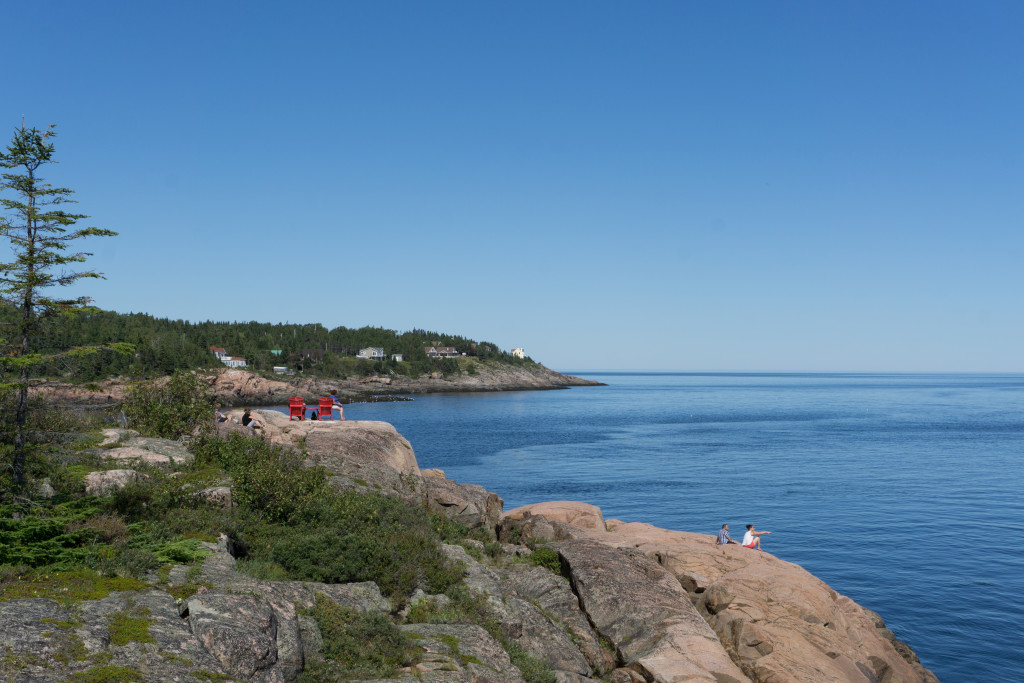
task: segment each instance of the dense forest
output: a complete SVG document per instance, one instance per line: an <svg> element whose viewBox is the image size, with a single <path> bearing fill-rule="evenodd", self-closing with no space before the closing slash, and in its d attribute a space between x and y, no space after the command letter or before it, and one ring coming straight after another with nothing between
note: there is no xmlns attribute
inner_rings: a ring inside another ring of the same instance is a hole
<svg viewBox="0 0 1024 683"><path fill-rule="evenodd" d="M453 359L427 359L425 346L452 346L461 354L517 365L534 365L531 359L520 359L500 350L496 344L472 340L461 336L416 329L405 332L373 327L328 329L320 324L278 324L254 322L192 322L159 318L144 314L97 311L58 317L48 319L41 334L31 341L33 350L43 354L75 348L126 342L134 346L134 354L104 352L81 355L64 355L38 367L35 376L58 377L75 382L89 382L115 376L152 377L169 374L178 369L222 368L222 364L210 350L211 346L224 348L229 356L245 358L249 370L266 374L281 366L308 376L339 379L385 373L418 376L432 372L459 373L459 364ZM388 361L368 361L354 357L365 347L383 347ZM0 327L6 327L18 312L11 307L1 307ZM393 354L402 354L403 362L391 360Z"/></svg>

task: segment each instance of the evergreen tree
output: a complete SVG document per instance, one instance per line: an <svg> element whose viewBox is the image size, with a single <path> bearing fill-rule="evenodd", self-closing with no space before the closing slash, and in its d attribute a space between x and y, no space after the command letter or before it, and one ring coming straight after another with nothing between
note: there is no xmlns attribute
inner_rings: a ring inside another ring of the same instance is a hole
<svg viewBox="0 0 1024 683"><path fill-rule="evenodd" d="M43 166L54 163L53 126L44 131L23 126L16 131L5 152L0 154L0 167L17 171L3 173L0 191L13 191L14 198L0 197L5 216L0 216L0 234L10 242L14 256L13 262L0 263L0 299L17 311L15 319L8 327L9 332L0 341L6 348L0 363L0 370L18 376L15 382L3 381L0 388L16 390L16 410L12 465L15 485L21 488L24 479L29 377L32 367L47 363L50 359L32 349L32 341L40 333L42 322L48 318L86 308L91 299L87 297L61 298L48 295L50 288L68 286L83 278L102 278L102 274L92 271L67 271L67 265L83 262L92 254L68 251L75 241L87 237L116 235L112 231L93 227L74 229L74 224L88 216L62 211L61 205L73 202L70 189L49 185L37 174ZM80 347L63 353L84 354L96 349Z"/></svg>

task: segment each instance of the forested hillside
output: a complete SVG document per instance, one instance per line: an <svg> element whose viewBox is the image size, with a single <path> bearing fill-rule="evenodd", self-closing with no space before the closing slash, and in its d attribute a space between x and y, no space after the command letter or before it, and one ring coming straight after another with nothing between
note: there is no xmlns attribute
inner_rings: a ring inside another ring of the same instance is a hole
<svg viewBox="0 0 1024 683"><path fill-rule="evenodd" d="M80 356L66 356L40 367L35 374L80 382L86 382L113 376L150 377L169 374L177 369L222 368L222 364L209 349L213 346L224 348L228 355L246 359L248 369L258 372L270 372L274 366L285 366L306 376L341 378L383 373L417 376L430 372L457 373L459 366L454 359L427 359L424 346L449 346L466 355L517 365L532 365L534 361L514 357L500 350L496 344L476 341L465 337L417 329L403 332L374 327L329 329L319 324L278 324L254 322L192 322L159 318L140 313L122 314L105 310L72 316L51 318L40 336L33 341L33 349L43 353L77 347L122 342L134 344L135 354L127 355L105 352ZM389 360L378 362L356 359L355 354L365 347L382 347ZM0 324L10 323L16 314L14 308L0 308ZM392 354L403 354L403 363L390 360Z"/></svg>

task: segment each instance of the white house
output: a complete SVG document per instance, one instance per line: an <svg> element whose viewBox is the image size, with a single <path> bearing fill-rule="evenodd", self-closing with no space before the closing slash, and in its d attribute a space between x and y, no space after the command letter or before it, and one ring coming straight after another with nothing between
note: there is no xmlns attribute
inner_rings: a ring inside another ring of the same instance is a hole
<svg viewBox="0 0 1024 683"><path fill-rule="evenodd" d="M396 353L391 355L392 360L396 361L397 362L403 362L404 358L404 355L400 353Z"/></svg>
<svg viewBox="0 0 1024 683"><path fill-rule="evenodd" d="M235 357L229 356L223 347L210 346L209 350L214 353L218 360L219 360L225 365L230 368L245 367L247 364L245 359L240 357Z"/></svg>
<svg viewBox="0 0 1024 683"><path fill-rule="evenodd" d="M380 347L368 347L360 350L355 356L358 358L377 361L381 361L385 360L386 356L384 349Z"/></svg>
<svg viewBox="0 0 1024 683"><path fill-rule="evenodd" d="M433 347L425 347L424 351L428 358L449 357L455 357L460 355L458 351L453 347L435 346Z"/></svg>
<svg viewBox="0 0 1024 683"><path fill-rule="evenodd" d="M512 356L520 359L525 358L525 353L523 348L518 347L511 350L511 354Z"/></svg>

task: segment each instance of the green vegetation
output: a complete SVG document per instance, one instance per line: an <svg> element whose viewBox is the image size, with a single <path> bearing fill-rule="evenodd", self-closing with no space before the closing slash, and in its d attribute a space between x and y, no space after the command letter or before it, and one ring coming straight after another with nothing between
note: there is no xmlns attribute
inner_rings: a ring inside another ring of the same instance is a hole
<svg viewBox="0 0 1024 683"><path fill-rule="evenodd" d="M145 590L153 584L184 601L202 586L201 563L207 552L202 544L225 532L239 556L238 569L262 579L335 582L373 581L397 610L405 605L416 588L447 596L447 600L423 600L408 611L408 623L477 623L498 639L531 681L550 683L550 670L506 639L485 598L470 592L463 581L463 567L448 560L439 544L463 542L485 561L503 561L502 545L477 539L464 526L397 498L372 491L338 491L330 486L323 468L305 466L302 455L238 433L222 439L208 434L191 440L194 461L173 471L143 467L141 478L106 496L86 496L80 484L83 472L103 466L96 453L77 448L80 442L96 447L97 439L68 440L37 452L28 469L36 476L66 481L54 498L0 504L0 599L51 598L67 608L120 591ZM309 683L389 675L415 662L419 648L384 614L358 614L319 596L311 612L324 636L326 663L311 663L300 679ZM52 621L51 652L65 662L88 660L94 667L71 678L76 681L137 680L135 671L111 666L108 652L90 658L74 631L79 625L73 611L70 617ZM153 642L147 609L131 603L107 617L111 645ZM195 497L200 490L230 480L237 506L226 509ZM185 382L173 389L192 405L204 405L204 384ZM52 408L49 415L55 425L81 425ZM451 647L455 663L469 664L473 658L458 651L457 643ZM219 674L196 672L199 680L230 680ZM171 568L182 563L189 567L183 580Z"/></svg>
<svg viewBox="0 0 1024 683"><path fill-rule="evenodd" d="M416 663L419 650L408 636L404 634L383 614L372 612L364 613L341 606L318 595L315 604L310 613L315 619L323 637L325 662L308 667L298 681L305 683L319 683L327 681L393 677L401 666L409 666Z"/></svg>
<svg viewBox="0 0 1024 683"><path fill-rule="evenodd" d="M233 526L237 546L245 548L247 561L243 566L262 576L326 582L374 581L391 599L402 602L419 585L438 592L461 580L461 570L450 565L438 546L439 534L458 532L447 520L439 519L399 499L374 492L366 493L330 490L323 469L304 467L300 456L257 439L233 435L227 439L201 439L195 443L196 467L220 466L232 477L240 512Z"/></svg>
<svg viewBox="0 0 1024 683"><path fill-rule="evenodd" d="M149 378L169 375L178 370L220 369L224 367L209 349L213 346L225 348L229 354L247 359L247 369L270 375L274 366L285 366L303 376L331 379L355 378L387 374L416 377L435 372L445 375L476 374L480 368L475 361L484 360L519 366L534 366L533 360L516 358L489 342L478 342L465 337L418 329L405 332L373 327L328 329L320 324L305 325L250 322L194 322L164 319L141 313L123 314L109 311L93 310L72 320L56 319L37 335L35 343L41 354L69 347L100 347L117 342L128 342L136 350L132 355L96 354L61 358L41 357L38 365L32 368L32 376L58 377L83 384L114 376ZM425 346L451 346L467 357L427 359ZM367 346L384 348L389 360L382 361L359 360L354 355ZM17 322L17 308L0 304L0 324ZM391 354L403 354L403 362L391 359Z"/></svg>
<svg viewBox="0 0 1024 683"><path fill-rule="evenodd" d="M136 579L125 577L105 577L90 569L82 568L68 571L51 571L37 570L5 576L0 583L0 600L10 600L32 598L50 598L65 606L73 605L85 600L96 600L104 598L114 591L141 590L147 588L148 584Z"/></svg>
<svg viewBox="0 0 1024 683"><path fill-rule="evenodd" d="M212 672L204 670L201 670L193 672L193 676L198 679L204 681L210 681L216 683L220 683L228 681L237 681L235 678L226 674Z"/></svg>
<svg viewBox="0 0 1024 683"><path fill-rule="evenodd" d="M533 565L545 568L561 576L562 574L562 568L561 561L557 552L550 548L541 546L534 549L527 559Z"/></svg>
<svg viewBox="0 0 1024 683"><path fill-rule="evenodd" d="M141 683L144 679L141 673L133 669L110 665L100 665L89 669L84 672L73 674L69 679L70 683Z"/></svg>
<svg viewBox="0 0 1024 683"><path fill-rule="evenodd" d="M194 432L212 430L215 405L211 395L203 390L203 380L194 373L176 370L166 383L148 382L139 382L133 385L122 403L122 410L127 422L125 426L139 431L141 435L174 439Z"/></svg>
<svg viewBox="0 0 1024 683"><path fill-rule="evenodd" d="M477 624L483 628L504 647L513 663L522 673L525 679L531 683L555 683L555 673L545 662L531 655L515 642L509 639L488 606L486 597L470 592L463 583L451 587L446 593L449 600L442 605L439 601L429 600L420 601L410 609L406 619L411 623L425 623L448 624L458 623Z"/></svg>
<svg viewBox="0 0 1024 683"><path fill-rule="evenodd" d="M134 605L130 601L128 607L123 611L108 615L110 643L116 646L126 645L130 642L151 643L155 642L155 638L149 633L149 626L151 622L149 618L150 612L148 608Z"/></svg>

